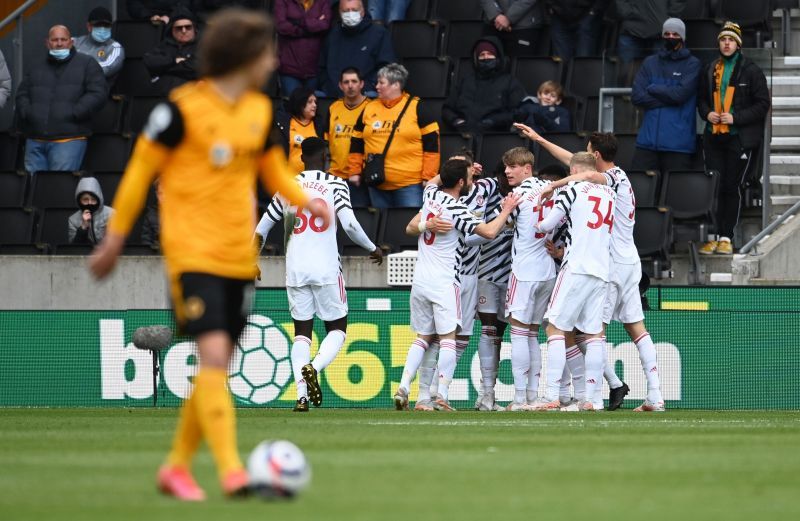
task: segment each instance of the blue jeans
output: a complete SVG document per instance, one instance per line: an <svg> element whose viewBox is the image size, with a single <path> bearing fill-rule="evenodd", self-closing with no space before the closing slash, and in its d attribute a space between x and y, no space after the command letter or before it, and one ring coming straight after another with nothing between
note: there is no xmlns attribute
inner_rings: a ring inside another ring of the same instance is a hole
<svg viewBox="0 0 800 521"><path fill-rule="evenodd" d="M634 59L647 57L662 47L662 41L661 37L649 39L641 38L625 34L620 34L618 39L617 50L618 57L621 64L631 63Z"/></svg>
<svg viewBox="0 0 800 521"><path fill-rule="evenodd" d="M380 21L388 23L405 19L406 13L410 0L370 0L368 10L371 17L374 21Z"/></svg>
<svg viewBox="0 0 800 521"><path fill-rule="evenodd" d="M602 16L598 15L593 16L587 15L578 20L564 20L557 16L551 17L551 40L553 47L553 54L560 57L565 62L574 57L589 57L600 56L601 52L598 44L602 22Z"/></svg>
<svg viewBox="0 0 800 521"><path fill-rule="evenodd" d="M27 139L25 146L24 167L30 173L41 171L75 171L80 170L87 146L87 139L80 139L59 143Z"/></svg>
<svg viewBox="0 0 800 521"><path fill-rule="evenodd" d="M421 184L416 184L393 190L383 190L372 187L369 187L369 193L373 207L378 208L403 207L410 207L419 208L422 204L423 189Z"/></svg>
<svg viewBox="0 0 800 521"><path fill-rule="evenodd" d="M280 74L279 75L281 95L287 97L298 87L315 88L316 84L316 78L301 79L286 75Z"/></svg>

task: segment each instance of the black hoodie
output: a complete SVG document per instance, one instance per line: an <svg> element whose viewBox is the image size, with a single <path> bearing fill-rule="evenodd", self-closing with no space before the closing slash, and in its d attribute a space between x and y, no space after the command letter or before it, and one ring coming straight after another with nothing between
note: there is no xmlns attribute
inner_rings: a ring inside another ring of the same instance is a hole
<svg viewBox="0 0 800 521"><path fill-rule="evenodd" d="M473 49L473 66L458 83L452 86L450 94L442 109L443 120L449 126L463 131L480 132L497 130L506 131L513 121L513 113L525 96L525 92L521 83L508 72L506 60L500 40L493 36L487 36L477 40ZM488 73L483 73L478 70L478 62L475 50L478 44L485 41L492 44L498 51L496 68ZM459 119L465 119L464 125L457 127L454 122Z"/></svg>
<svg viewBox="0 0 800 521"><path fill-rule="evenodd" d="M171 14L169 23L166 27L164 39L153 49L144 55L143 60L145 65L153 79L157 79L157 90L164 95L168 94L172 89L189 81L195 80L198 76L196 55L197 45L200 37L195 16L187 9L183 7L177 7ZM193 41L181 46L172 36L172 27L178 20L191 20L195 27L195 37ZM184 62L176 63L177 57L186 58Z"/></svg>

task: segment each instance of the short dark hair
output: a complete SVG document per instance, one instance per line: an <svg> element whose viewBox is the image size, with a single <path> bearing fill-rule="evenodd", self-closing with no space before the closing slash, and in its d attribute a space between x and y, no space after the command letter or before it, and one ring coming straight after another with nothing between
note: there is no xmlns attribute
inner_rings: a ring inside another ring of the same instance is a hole
<svg viewBox="0 0 800 521"><path fill-rule="evenodd" d="M592 150L599 152L603 160L609 162L613 161L616 155L618 147L617 137L612 133L595 132L590 135L589 142L591 144Z"/></svg>
<svg viewBox="0 0 800 521"><path fill-rule="evenodd" d="M253 62L267 49L274 49L276 45L275 27L271 18L264 12L234 7L220 10L208 19L207 26L203 36L200 40L198 53L201 76L216 77L223 76Z"/></svg>
<svg viewBox="0 0 800 521"><path fill-rule="evenodd" d="M314 89L306 87L297 87L289 96L287 103L287 109L290 114L295 117L300 117L303 115L303 111L309 99L314 93Z"/></svg>
<svg viewBox="0 0 800 521"><path fill-rule="evenodd" d="M464 180L466 183L468 168L472 165L468 161L460 159L448 159L441 168L440 176L443 188L452 188L456 186L459 180Z"/></svg>
<svg viewBox="0 0 800 521"><path fill-rule="evenodd" d="M327 142L320 138L312 136L312 137L305 138L301 144L301 156L308 159L314 158L326 150L328 146Z"/></svg>
<svg viewBox="0 0 800 521"><path fill-rule="evenodd" d="M340 81L342 80L345 74L355 74L357 77L359 81L363 81L364 79L361 72L358 68L353 66L349 66L342 70L341 74L340 75Z"/></svg>
<svg viewBox="0 0 800 521"><path fill-rule="evenodd" d="M553 164L543 167L538 173L538 177L543 179L546 177L556 180L562 179L568 176L569 172L567 168L563 165L559 164Z"/></svg>
<svg viewBox="0 0 800 521"><path fill-rule="evenodd" d="M466 147L462 147L462 148L452 155L450 158L460 157L459 156L463 157L471 164L475 162L474 154L472 150Z"/></svg>

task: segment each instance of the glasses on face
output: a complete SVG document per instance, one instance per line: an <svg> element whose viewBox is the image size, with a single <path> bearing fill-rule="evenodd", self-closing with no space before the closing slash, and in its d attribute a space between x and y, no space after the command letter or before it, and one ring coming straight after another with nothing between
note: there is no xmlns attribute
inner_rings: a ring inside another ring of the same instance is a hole
<svg viewBox="0 0 800 521"><path fill-rule="evenodd" d="M194 28L192 24L187 24L189 25L175 25L173 26L173 30L177 32L188 32L193 30Z"/></svg>

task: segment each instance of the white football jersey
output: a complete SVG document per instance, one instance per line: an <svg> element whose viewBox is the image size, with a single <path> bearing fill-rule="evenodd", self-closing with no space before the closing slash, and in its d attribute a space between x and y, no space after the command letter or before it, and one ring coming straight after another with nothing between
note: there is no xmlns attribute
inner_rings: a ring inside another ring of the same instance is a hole
<svg viewBox="0 0 800 521"><path fill-rule="evenodd" d="M511 271L511 253L514 227L512 223L508 223L498 234L496 238L481 246L478 273L479 280L489 281L498 284L507 284ZM500 211L500 206L504 196L498 190L488 199L485 216L493 216Z"/></svg>
<svg viewBox="0 0 800 521"><path fill-rule="evenodd" d="M448 285L459 281L458 275L460 271L460 251L465 247L464 237L472 233L482 222L473 215L464 204L433 185L425 187L421 212L421 219L425 221L437 217L452 222L454 227L450 232L438 234L429 230L421 234L418 241L418 256L414 274L413 285L422 284L437 286Z"/></svg>
<svg viewBox="0 0 800 521"><path fill-rule="evenodd" d="M473 181L473 186L468 195L459 199L478 220L485 221L487 218L487 204L493 195L498 189L498 181L493 178L484 178ZM469 246L465 245L460 254L461 259L460 274L465 275L474 275L478 273L478 267L481 250L481 246Z"/></svg>
<svg viewBox="0 0 800 521"><path fill-rule="evenodd" d="M546 281L556 277L556 264L545 248L545 242L552 234L539 231L534 227L548 215L554 204L552 199L539 209L541 189L549 183L535 177L531 177L522 182L514 191L522 196L519 204L512 214L515 223L515 227L512 251L512 270L516 279L523 281Z"/></svg>
<svg viewBox="0 0 800 521"><path fill-rule="evenodd" d="M586 182L568 184L556 197L554 206L541 225L542 230L552 230L556 228L563 217L567 217L568 229L564 238L567 244L562 266L569 265L572 273L591 275L608 282L609 278L610 252L610 242L612 230L614 226L614 204L616 193L609 187Z"/></svg>
<svg viewBox="0 0 800 521"><path fill-rule="evenodd" d="M324 172L315 170L303 172L296 176L296 180L310 200L319 199L323 201L329 210L329 223L326 227L318 217L313 217L307 209L298 212L296 207L290 206L280 194L276 195L268 206L256 231L264 237L262 224L268 219L272 224L294 217L293 229L289 235L286 250L286 286L297 286L337 284L341 268L338 252L336 214L344 208L351 208L349 189L346 182L342 179Z"/></svg>
<svg viewBox="0 0 800 521"><path fill-rule="evenodd" d="M636 205L635 196L629 179L623 170L615 166L605 172L606 182L616 193L614 224L611 236L611 258L615 263L624 264L635 264L639 262L639 254L634 242L635 209Z"/></svg>

